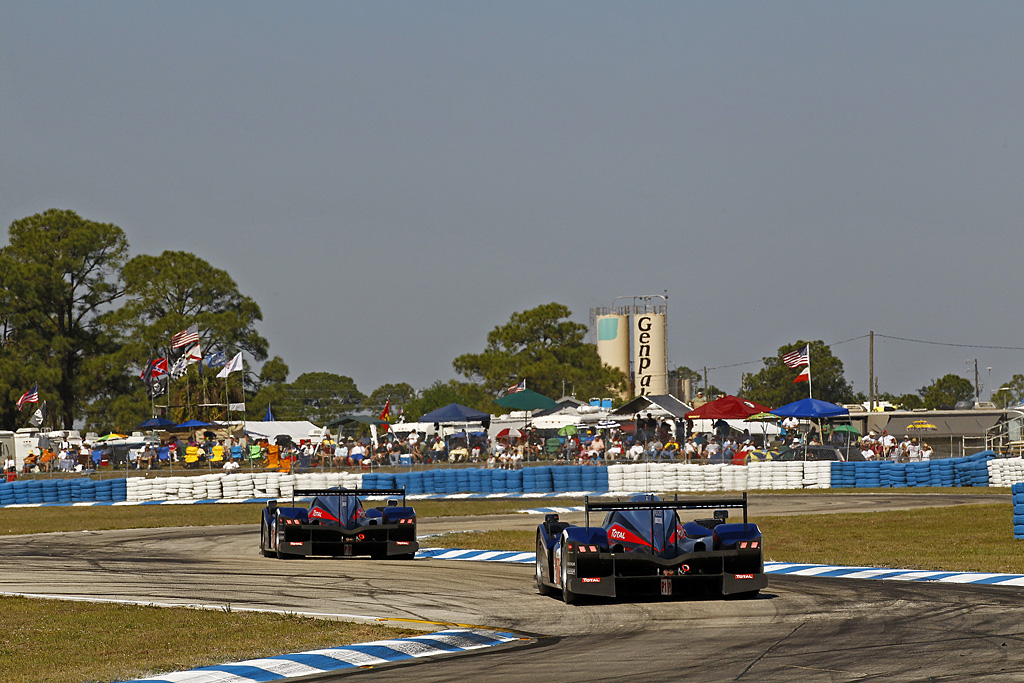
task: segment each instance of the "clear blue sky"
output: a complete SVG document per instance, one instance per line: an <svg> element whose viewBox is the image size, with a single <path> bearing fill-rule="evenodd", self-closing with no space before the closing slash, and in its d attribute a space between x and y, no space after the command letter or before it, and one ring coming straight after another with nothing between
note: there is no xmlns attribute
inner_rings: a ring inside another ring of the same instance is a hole
<svg viewBox="0 0 1024 683"><path fill-rule="evenodd" d="M366 394L385 382L406 381L418 388L453 375L452 358L484 349L486 333L515 312L557 300L585 324L588 310L624 295L670 293L669 364L711 368L710 381L732 392L751 363L800 338L839 342L875 331L879 334L963 345L956 347L878 339L875 364L881 391L908 393L949 372L973 379L974 358L994 387L1024 369L1024 352L969 347L1024 345L1018 311L1024 156L1024 4L1016 2L637 2L301 2L6 2L0 2L0 225L56 206L123 227L135 254L187 249L228 271L264 311L260 329L293 372L324 370L352 376ZM855 389L867 392L867 341L835 345Z"/></svg>

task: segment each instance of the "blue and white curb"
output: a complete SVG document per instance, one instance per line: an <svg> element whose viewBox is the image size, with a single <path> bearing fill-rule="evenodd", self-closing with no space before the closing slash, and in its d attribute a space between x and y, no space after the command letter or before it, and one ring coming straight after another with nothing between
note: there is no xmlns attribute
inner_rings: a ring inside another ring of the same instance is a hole
<svg viewBox="0 0 1024 683"><path fill-rule="evenodd" d="M957 572L836 566L800 563L764 562L764 574L787 575L809 577L885 580L1024 587L1024 575L974 572ZM427 548L417 551L417 558L445 560L530 564L535 563L535 552L512 552L460 549Z"/></svg>
<svg viewBox="0 0 1024 683"><path fill-rule="evenodd" d="M571 506L569 507L546 507L521 510L516 511L521 514L564 514L574 512L585 512L585 506Z"/></svg>
<svg viewBox="0 0 1024 683"><path fill-rule="evenodd" d="M510 633L470 628L457 628L409 638L386 640L243 661L160 675L136 680L151 683L244 683L269 681L357 668L371 667L414 659L447 654L467 652L527 639Z"/></svg>
<svg viewBox="0 0 1024 683"><path fill-rule="evenodd" d="M789 575L811 577L908 581L915 582L932 582L962 584L1011 586L1024 586L1024 575L971 572L954 572L892 569L863 567L847 567L826 565L768 562L764 566L765 574Z"/></svg>
<svg viewBox="0 0 1024 683"><path fill-rule="evenodd" d="M532 552L524 552L484 550L436 548L420 548L416 554L416 559L456 560L482 562L495 562L525 564L535 564L536 553Z"/></svg>

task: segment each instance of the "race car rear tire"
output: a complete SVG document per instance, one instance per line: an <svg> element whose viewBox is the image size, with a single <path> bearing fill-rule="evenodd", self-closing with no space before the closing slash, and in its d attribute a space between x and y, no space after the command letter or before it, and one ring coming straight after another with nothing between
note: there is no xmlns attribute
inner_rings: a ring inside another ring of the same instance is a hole
<svg viewBox="0 0 1024 683"><path fill-rule="evenodd" d="M561 572L562 594L563 602L568 605L575 604L578 600L578 596L570 590L568 588L567 557L567 553L564 541L560 549L561 557Z"/></svg>
<svg viewBox="0 0 1024 683"><path fill-rule="evenodd" d="M265 557L272 557L276 554L274 551L269 549L267 539L268 536L267 531L266 524L261 524L261 531L260 548L261 554Z"/></svg>
<svg viewBox="0 0 1024 683"><path fill-rule="evenodd" d="M535 574L536 586L539 594L544 595L552 595L556 592L544 582L547 575L547 568L546 547L540 532L538 532L537 537L535 568Z"/></svg>

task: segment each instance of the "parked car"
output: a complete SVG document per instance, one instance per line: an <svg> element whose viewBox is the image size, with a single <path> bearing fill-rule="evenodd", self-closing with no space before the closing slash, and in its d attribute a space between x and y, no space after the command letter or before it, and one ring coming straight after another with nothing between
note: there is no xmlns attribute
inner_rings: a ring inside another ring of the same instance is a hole
<svg viewBox="0 0 1024 683"><path fill-rule="evenodd" d="M864 457L856 447L841 447L821 445L811 445L806 447L802 446L795 446L784 449L773 457L774 461L854 461L865 461Z"/></svg>

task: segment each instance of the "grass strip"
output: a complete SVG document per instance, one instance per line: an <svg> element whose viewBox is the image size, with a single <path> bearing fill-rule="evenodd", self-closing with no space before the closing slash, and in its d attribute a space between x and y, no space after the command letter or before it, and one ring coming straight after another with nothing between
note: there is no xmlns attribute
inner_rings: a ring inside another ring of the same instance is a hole
<svg viewBox="0 0 1024 683"><path fill-rule="evenodd" d="M1012 507L1007 504L958 506L873 513L841 513L822 515L751 517L764 534L766 560L774 561L888 568L997 573L1024 573L1024 543L1014 540L1012 532ZM429 546L533 552L537 532L523 530L447 534L431 538Z"/></svg>
<svg viewBox="0 0 1024 683"><path fill-rule="evenodd" d="M111 681L139 678L166 672L320 648L415 635L422 632L370 624L360 624L272 614L96 604L0 596L0 683Z"/></svg>
<svg viewBox="0 0 1024 683"><path fill-rule="evenodd" d="M0 535L5 535L138 528L154 528L174 526L198 526L259 524L263 504L231 504L103 506L62 506L31 508L7 508L0 511ZM558 506L579 505L580 501L547 499L542 501L525 499L505 499L479 500L435 500L409 501L420 518L480 515L505 514L541 506ZM369 500L365 505L372 507L383 503ZM305 507L306 503L296 504Z"/></svg>

